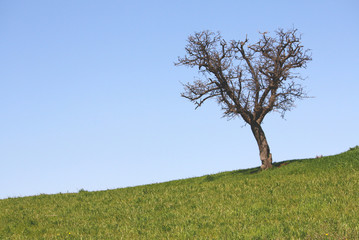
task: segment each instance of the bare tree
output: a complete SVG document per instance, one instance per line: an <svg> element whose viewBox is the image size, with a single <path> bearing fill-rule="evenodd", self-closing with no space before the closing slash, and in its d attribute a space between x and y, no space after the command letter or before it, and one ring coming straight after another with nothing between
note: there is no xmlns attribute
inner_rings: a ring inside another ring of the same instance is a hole
<svg viewBox="0 0 359 240"><path fill-rule="evenodd" d="M258 42L250 44L248 38L243 41L232 40L228 42L223 39L220 34L207 31L198 32L188 37L188 43L185 48L186 54L183 58L179 57L175 65L183 65L198 68L203 77L191 83L184 84L185 91L181 95L194 103L198 109L207 99L215 98L224 112L224 116L231 118L239 116L250 126L259 148L261 163L261 169L267 169L272 167L272 157L267 140L261 125L265 116L272 111L280 111L283 118L285 112L293 108L295 100L307 97L298 80L303 80L300 74L293 72L294 69L305 68L308 61L312 60L309 51L304 48L301 43L301 36L295 28L287 31L279 28L272 37L265 32L260 34L260 38Z"/></svg>

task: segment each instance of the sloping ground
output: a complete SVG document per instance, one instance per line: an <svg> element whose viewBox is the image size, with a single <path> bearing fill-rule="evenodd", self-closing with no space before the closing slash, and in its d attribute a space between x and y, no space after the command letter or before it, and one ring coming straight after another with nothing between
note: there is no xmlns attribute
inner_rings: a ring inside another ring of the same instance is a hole
<svg viewBox="0 0 359 240"><path fill-rule="evenodd" d="M359 147L342 154L315 159L296 160L279 163L271 170L259 172L257 168L227 172L195 178L129 188L95 192L82 191L76 194L41 195L30 197L0 200L0 239L359 239Z"/></svg>

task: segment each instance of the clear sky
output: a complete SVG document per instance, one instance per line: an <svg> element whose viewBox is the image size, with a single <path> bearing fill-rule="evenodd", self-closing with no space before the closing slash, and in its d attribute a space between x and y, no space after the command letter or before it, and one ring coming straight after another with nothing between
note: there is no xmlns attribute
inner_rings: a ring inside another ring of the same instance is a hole
<svg viewBox="0 0 359 240"><path fill-rule="evenodd" d="M197 75L196 70L173 66L178 56L183 56L187 37L196 31L207 30L220 31L225 39L244 39L247 33L251 42L259 39L258 31L272 32L279 27L300 29L304 47L312 49L313 60L303 72L307 78L304 84L312 98L297 102L297 108L286 114L286 120L281 119L279 113L266 116L263 127L266 133L275 161L312 157L339 153L359 144L359 81L357 72L359 65L359 1L274 1L201 0L164 1L98 1L83 0L71 1L35 1L1 0L0 6L0 198L64 192L75 192L81 189L92 191L145 184L198 176L225 171L259 166L260 162L256 143L248 126L240 119L226 121L216 103L208 103L196 111L193 104L179 95L183 88L180 82L192 81Z"/></svg>

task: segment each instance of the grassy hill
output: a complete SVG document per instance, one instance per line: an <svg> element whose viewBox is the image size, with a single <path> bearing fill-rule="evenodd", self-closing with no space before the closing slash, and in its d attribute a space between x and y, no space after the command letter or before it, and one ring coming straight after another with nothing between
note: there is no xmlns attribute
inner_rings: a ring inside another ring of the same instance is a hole
<svg viewBox="0 0 359 240"><path fill-rule="evenodd" d="M78 193L35 196L0 200L0 239L359 239L359 148L356 147L342 154L315 159L295 160L277 163L275 168L260 173L257 168L227 172L195 178L121 189L93 192L82 191Z"/></svg>

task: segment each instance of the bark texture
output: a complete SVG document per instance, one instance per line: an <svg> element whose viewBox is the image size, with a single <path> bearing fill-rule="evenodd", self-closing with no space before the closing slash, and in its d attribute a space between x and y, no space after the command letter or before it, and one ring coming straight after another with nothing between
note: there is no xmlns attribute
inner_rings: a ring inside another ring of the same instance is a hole
<svg viewBox="0 0 359 240"><path fill-rule="evenodd" d="M256 140L259 150L260 159L262 164L261 165L261 169L264 170L265 170L272 167L272 155L270 152L270 148L268 143L264 132L260 124L256 123L252 123L251 125L251 129L254 136Z"/></svg>

